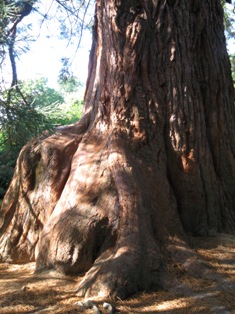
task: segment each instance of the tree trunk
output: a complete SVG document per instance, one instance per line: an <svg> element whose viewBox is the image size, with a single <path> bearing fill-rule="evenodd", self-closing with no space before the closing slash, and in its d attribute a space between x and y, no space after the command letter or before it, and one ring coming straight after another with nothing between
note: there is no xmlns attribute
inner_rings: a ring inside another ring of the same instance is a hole
<svg viewBox="0 0 235 314"><path fill-rule="evenodd" d="M137 291L167 285L170 275L167 270L169 263L181 262L183 268L192 273L202 273L203 267L197 267L197 257L187 244L187 233L206 236L219 232L235 233L235 181L234 94L223 29L223 12L219 0L143 1L97 0L95 20L83 117L77 124L58 128L55 135L44 135L26 145L20 155L13 180L3 202L0 219L1 235L0 260L26 261L36 259L37 270L53 268L68 274L86 273L78 289L82 295L114 296L125 297Z"/></svg>

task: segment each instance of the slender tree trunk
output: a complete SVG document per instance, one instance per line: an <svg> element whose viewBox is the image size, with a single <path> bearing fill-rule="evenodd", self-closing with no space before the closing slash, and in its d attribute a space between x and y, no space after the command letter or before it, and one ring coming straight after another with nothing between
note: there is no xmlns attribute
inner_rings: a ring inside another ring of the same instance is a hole
<svg viewBox="0 0 235 314"><path fill-rule="evenodd" d="M200 275L206 273L187 243L187 233L198 235L209 235L219 232L235 233L235 182L234 93L223 31L223 13L219 0L143 1L97 0L96 13L85 100L84 115L78 123L70 126L58 128L56 134L31 141L21 152L13 180L4 200L1 211L1 247L0 254L2 260L33 260L35 251L37 270L52 268L69 274L87 273L78 290L83 295L116 296L125 297L137 291L159 286L166 286L171 277L167 270L169 263L180 262L185 270Z"/></svg>

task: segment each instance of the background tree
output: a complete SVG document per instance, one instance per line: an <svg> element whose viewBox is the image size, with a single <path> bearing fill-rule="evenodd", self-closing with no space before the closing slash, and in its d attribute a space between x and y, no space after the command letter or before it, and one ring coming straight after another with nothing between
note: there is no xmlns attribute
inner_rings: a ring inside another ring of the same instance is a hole
<svg viewBox="0 0 235 314"><path fill-rule="evenodd" d="M47 79L43 78L37 78L39 79L24 81L19 81L18 86L26 101L27 105L23 102L21 97L17 91L11 94L11 104L6 106L8 94L6 90L2 97L2 104L0 108L0 195L0 199L2 199L11 180L18 155L22 147L32 138L45 131L50 132L54 130L55 126L68 124L79 120L82 112L83 103L78 96L78 92L61 93L47 86ZM75 77L73 83L73 88L77 90L79 85ZM68 89L72 91L72 88L67 84Z"/></svg>
<svg viewBox="0 0 235 314"><path fill-rule="evenodd" d="M86 273L78 288L79 293L83 295L114 296L125 297L137 291L161 286L166 288L177 286L179 278L174 278L170 270L180 264L181 270L195 276L203 276L217 280L200 262L195 251L191 250L187 238L187 233L206 236L219 232L235 233L235 185L234 92L224 34L222 5L219 0L143 1L97 1L93 37L85 99L85 111L80 121L72 125L58 128L54 135L45 134L27 144L20 153L12 182L1 207L0 244L1 261L28 261L36 259L37 270L54 268L64 273L71 274Z"/></svg>
<svg viewBox="0 0 235 314"><path fill-rule="evenodd" d="M17 59L22 53L27 51L30 47L30 43L34 40L37 35L32 36L32 30L34 26L29 23L25 22L25 18L32 12L37 14L36 21L40 15L39 21L40 25L52 19L51 12L54 3L56 8L56 15L52 18L59 21L62 29L68 33L66 37L65 32L60 34L63 38L67 37L68 41L71 42L75 31L78 39L78 47L83 29L89 26L89 22L86 22L85 13L88 9L91 1L78 1L67 3L67 1L54 1L44 13L37 4L37 1L27 0L20 0L18 1L2 1L0 5L0 66L1 70L0 91L0 152L1 156L0 169L0 199L3 197L11 179L17 156L21 148L29 139L45 130L51 130L56 125L72 123L76 121L80 118L82 109L82 104L74 90L80 86L75 76L69 78L68 82L65 85L75 93L73 95L66 93L60 94L55 90L48 87L46 80L42 78L32 81L25 82L18 81L17 66ZM8 71L10 65L11 75L9 76ZM74 22L77 21L76 28ZM66 97L67 104L64 103ZM67 59L70 65L71 61Z"/></svg>

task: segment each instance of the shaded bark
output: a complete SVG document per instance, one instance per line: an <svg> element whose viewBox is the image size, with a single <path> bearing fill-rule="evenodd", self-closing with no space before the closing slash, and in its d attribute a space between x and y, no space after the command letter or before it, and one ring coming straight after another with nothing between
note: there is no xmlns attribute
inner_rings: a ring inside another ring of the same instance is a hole
<svg viewBox="0 0 235 314"><path fill-rule="evenodd" d="M37 271L52 268L71 274L86 273L78 289L80 295L114 296L125 297L135 292L161 286L167 287L174 282L168 272L168 264L180 262L185 270L197 275L208 274L199 262L196 255L187 244L187 233L198 235L210 235L221 231L235 233L235 184L234 93L223 31L223 13L219 0L146 1L98 1L97 5L83 119L74 125L58 128L56 134L29 143L21 152L14 177L1 208L1 246L0 255L2 260L32 260L35 254Z"/></svg>

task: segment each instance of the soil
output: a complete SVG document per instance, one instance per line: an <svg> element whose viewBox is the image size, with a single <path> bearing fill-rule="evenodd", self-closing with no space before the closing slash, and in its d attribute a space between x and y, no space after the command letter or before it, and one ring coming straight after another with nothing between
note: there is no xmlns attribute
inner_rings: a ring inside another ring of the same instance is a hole
<svg viewBox="0 0 235 314"><path fill-rule="evenodd" d="M214 237L204 238L197 238L191 237L191 245L198 253L200 258L209 268L214 270L220 280L219 284L211 280L203 278L193 278L188 276L187 273L183 274L179 265L174 269L176 277L181 271L179 285L185 288L171 292L163 291L158 291L141 293L127 300L114 302L113 300L95 300L95 302L101 309L103 301L108 301L114 305L119 313L162 313L166 314L205 313L220 313L222 314L235 313L235 236L226 234L219 234ZM54 272L48 272L40 274L34 274L35 263L29 263L27 264L0 264L0 313L62 313L67 314L78 313L82 310L75 303L83 300L77 296L75 292L77 284L82 278L62 276ZM92 313L92 310L87 310L83 313Z"/></svg>

